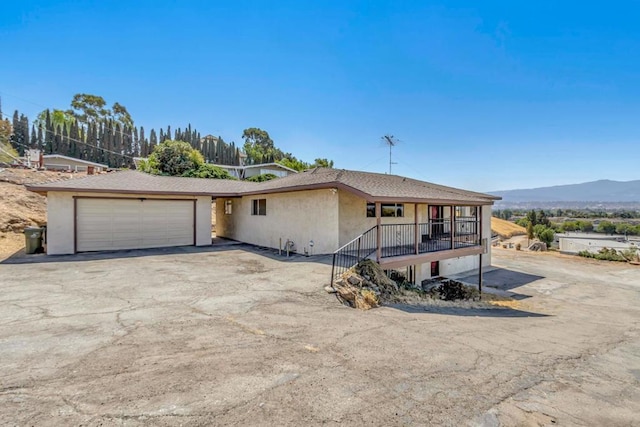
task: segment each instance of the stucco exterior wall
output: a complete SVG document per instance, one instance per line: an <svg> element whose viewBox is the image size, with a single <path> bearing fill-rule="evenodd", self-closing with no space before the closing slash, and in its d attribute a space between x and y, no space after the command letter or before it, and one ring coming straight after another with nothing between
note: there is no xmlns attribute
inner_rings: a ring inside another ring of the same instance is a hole
<svg viewBox="0 0 640 427"><path fill-rule="evenodd" d="M107 198L109 197L138 199L143 197L150 199L178 199L183 197L173 196L147 195L125 195L118 193L85 193L63 192L48 192L47 197L47 254L52 255L74 254L74 196ZM196 246L202 246L211 245L211 198L207 196L185 197L185 201L196 199Z"/></svg>
<svg viewBox="0 0 640 427"><path fill-rule="evenodd" d="M376 217L367 217L366 212L367 201L363 198L343 190L339 190L339 245L341 246L347 243L359 235L376 225ZM404 203L404 217L381 217L381 224L413 224L415 221L415 205L410 203ZM418 205L418 222L427 220L427 205Z"/></svg>
<svg viewBox="0 0 640 427"><path fill-rule="evenodd" d="M49 192L47 195L47 242L46 247L48 255L74 254L74 206L72 193L58 192Z"/></svg>
<svg viewBox="0 0 640 427"><path fill-rule="evenodd" d="M281 238L283 247L287 239L295 242L297 253L304 253L305 248L313 254L330 254L338 248L338 195L335 189L316 190L251 196L232 199L232 215L225 214L223 198L217 199L216 226L216 235L260 246L278 249ZM252 199L266 199L266 216L251 215ZM314 246L311 252L309 243L313 239Z"/></svg>

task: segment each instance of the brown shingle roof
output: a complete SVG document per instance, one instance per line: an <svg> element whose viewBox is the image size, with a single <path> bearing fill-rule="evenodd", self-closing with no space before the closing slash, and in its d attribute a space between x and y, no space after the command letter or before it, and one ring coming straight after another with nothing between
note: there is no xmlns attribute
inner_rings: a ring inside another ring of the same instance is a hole
<svg viewBox="0 0 640 427"><path fill-rule="evenodd" d="M104 192L118 192L138 194L152 194L229 196L253 195L325 188L338 188L355 193L370 201L396 201L400 202L423 201L421 202L487 204L501 198L490 195L435 184L399 176L337 169L318 168L261 183L225 180L156 176L134 171L117 172L104 175L28 187L32 191L42 192L51 191Z"/></svg>
<svg viewBox="0 0 640 427"><path fill-rule="evenodd" d="M490 203L501 198L491 195L454 188L394 175L336 169L316 168L297 174L262 183L259 187L248 191L257 194L267 192L291 191L298 189L336 187L354 192L371 201L412 201L425 200L443 202L465 202L477 204Z"/></svg>
<svg viewBox="0 0 640 427"><path fill-rule="evenodd" d="M56 182L40 185L26 186L31 191L39 192L58 191L89 192L105 192L137 194L197 195L226 196L236 196L242 191L247 191L257 185L256 183L241 181L193 178L158 176L136 171L119 171L60 182Z"/></svg>

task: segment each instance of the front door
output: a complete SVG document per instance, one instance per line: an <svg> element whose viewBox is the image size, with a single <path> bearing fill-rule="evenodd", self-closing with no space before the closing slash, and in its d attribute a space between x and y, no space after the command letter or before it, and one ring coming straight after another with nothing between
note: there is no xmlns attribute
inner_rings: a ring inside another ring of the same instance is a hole
<svg viewBox="0 0 640 427"><path fill-rule="evenodd" d="M432 223L431 228L431 233L432 239L437 238L439 235L444 233L443 212L443 206L430 206L430 222Z"/></svg>

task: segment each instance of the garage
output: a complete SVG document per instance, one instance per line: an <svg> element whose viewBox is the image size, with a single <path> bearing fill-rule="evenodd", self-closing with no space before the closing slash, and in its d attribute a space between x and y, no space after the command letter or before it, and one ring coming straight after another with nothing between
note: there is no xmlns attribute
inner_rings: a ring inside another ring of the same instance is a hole
<svg viewBox="0 0 640 427"><path fill-rule="evenodd" d="M212 244L212 198L238 197L238 192L247 187L248 183L226 180L160 176L134 171L118 171L27 186L29 190L47 196L47 225L46 254L51 255L64 255L85 252L192 246L208 246Z"/></svg>
<svg viewBox="0 0 640 427"><path fill-rule="evenodd" d="M76 252L151 248L195 245L195 199L104 198L86 197L75 197L75 246Z"/></svg>

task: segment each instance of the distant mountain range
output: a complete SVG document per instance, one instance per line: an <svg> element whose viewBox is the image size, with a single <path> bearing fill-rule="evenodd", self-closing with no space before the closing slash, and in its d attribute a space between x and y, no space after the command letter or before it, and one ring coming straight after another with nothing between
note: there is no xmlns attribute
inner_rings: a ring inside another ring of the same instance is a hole
<svg viewBox="0 0 640 427"><path fill-rule="evenodd" d="M489 192L491 194L502 197L502 201L496 203L496 208L505 207L531 205L549 206L555 204L559 206L571 204L575 202L587 203L592 205L603 204L640 204L640 180L628 181L599 180L585 183L536 188L530 189L521 189Z"/></svg>

